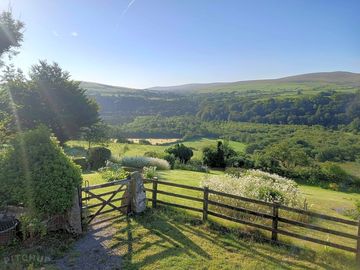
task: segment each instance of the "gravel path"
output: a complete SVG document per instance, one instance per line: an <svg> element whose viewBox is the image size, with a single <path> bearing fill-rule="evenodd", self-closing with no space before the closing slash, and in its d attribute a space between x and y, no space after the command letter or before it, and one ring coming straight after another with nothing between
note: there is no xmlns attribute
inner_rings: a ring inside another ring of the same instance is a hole
<svg viewBox="0 0 360 270"><path fill-rule="evenodd" d="M121 269L121 258L116 249L111 249L110 247L112 238L116 231L112 224L112 220L98 220L93 221L86 235L77 242L72 250L63 258L56 262L56 266L60 269L72 269L76 270L80 269L93 270L110 270Z"/></svg>

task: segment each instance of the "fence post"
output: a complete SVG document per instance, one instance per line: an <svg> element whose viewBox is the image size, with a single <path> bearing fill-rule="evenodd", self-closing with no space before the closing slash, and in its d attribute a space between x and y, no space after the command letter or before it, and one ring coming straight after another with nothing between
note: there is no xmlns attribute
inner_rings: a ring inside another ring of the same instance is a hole
<svg viewBox="0 0 360 270"><path fill-rule="evenodd" d="M273 211L272 228L272 240L276 242L278 241L278 235L277 231L278 227L278 223L279 207L279 202L275 201L273 203Z"/></svg>
<svg viewBox="0 0 360 270"><path fill-rule="evenodd" d="M206 222L208 218L208 199L209 189L206 185L204 188L204 193L203 200L204 198L203 205L203 222Z"/></svg>
<svg viewBox="0 0 360 270"><path fill-rule="evenodd" d="M82 189L81 185L77 187L78 197L78 201L80 213L81 228L82 230L84 229L83 226L83 211L82 196Z"/></svg>
<svg viewBox="0 0 360 270"><path fill-rule="evenodd" d="M360 221L359 219L358 226L358 232L357 247L356 260L358 265L360 265Z"/></svg>
<svg viewBox="0 0 360 270"><path fill-rule="evenodd" d="M157 188L158 184L157 182L158 178L156 177L154 177L153 180L153 184L152 199L152 207L155 208L156 208L157 204Z"/></svg>

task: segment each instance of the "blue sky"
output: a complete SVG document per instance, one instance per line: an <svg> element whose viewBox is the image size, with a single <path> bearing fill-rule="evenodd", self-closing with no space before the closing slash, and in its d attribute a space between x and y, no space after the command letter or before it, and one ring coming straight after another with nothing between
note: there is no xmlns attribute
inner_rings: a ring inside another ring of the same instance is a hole
<svg viewBox="0 0 360 270"><path fill-rule="evenodd" d="M29 67L40 59L57 62L65 69L69 71L74 79L92 81L116 85L142 88L154 86L201 82L230 81L269 78L312 72L342 70L360 73L360 1L282 0L245 1L239 0L62 0L10 0L14 15L25 22L24 42L19 54L14 60L15 64L27 71ZM0 0L0 9L8 8L9 1Z"/></svg>

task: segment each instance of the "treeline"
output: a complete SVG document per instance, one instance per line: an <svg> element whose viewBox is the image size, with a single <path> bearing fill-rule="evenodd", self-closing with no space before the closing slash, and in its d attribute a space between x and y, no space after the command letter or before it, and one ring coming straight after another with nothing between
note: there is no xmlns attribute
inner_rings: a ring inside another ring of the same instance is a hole
<svg viewBox="0 0 360 270"><path fill-rule="evenodd" d="M266 99L257 99L241 98L237 100L232 98L220 100L210 98L203 101L200 106L197 116L204 120L229 120L233 121L278 124L315 125L321 125L327 127L337 127L352 124L354 128L358 128L360 113L360 90L356 93L339 93L332 91L327 92L322 92L313 96L297 97L277 99L272 98Z"/></svg>
<svg viewBox="0 0 360 270"><path fill-rule="evenodd" d="M242 142L247 144L246 153L251 154L261 151L265 151L267 148L280 143L288 145L289 150L293 147L300 148L308 158L321 162L328 161L355 161L360 158L360 135L342 131L334 131L328 130L321 126L287 125L276 125L249 123L242 123L231 121L202 121L198 118L193 116L173 117L151 116L137 117L133 122L119 126L113 126L110 132L110 136L114 138L134 137L141 138L180 138L187 139L199 137L218 138L222 138Z"/></svg>
<svg viewBox="0 0 360 270"><path fill-rule="evenodd" d="M103 95L99 94L92 96L99 104L101 117L109 123L114 124L124 123L133 121L135 117L140 116L158 115L167 117L188 115L197 116L200 120L211 121L228 121L279 124L310 125L320 125L336 129L345 127L350 131L360 131L360 91L355 93L328 91L312 95L303 95L300 90L297 95L289 97L279 95L275 98L260 94L243 96L236 93L223 93L188 95L183 95L171 93L151 92L142 91L137 93L124 93L116 95Z"/></svg>

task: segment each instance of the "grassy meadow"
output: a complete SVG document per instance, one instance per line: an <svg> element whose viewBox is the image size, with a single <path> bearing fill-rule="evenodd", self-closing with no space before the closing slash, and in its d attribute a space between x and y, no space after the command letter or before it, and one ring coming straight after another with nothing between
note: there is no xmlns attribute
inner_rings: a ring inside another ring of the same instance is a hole
<svg viewBox="0 0 360 270"><path fill-rule="evenodd" d="M191 269L192 264L204 269L265 269L314 269L356 269L354 265L354 258L353 254L282 236L278 236L282 242L292 246L273 246L263 239L269 239L270 234L266 232L260 232L252 228L215 218L210 218L210 222L204 226L201 221L201 215L190 211L174 210L161 206L156 210L150 209L144 214L128 219L120 219L113 222L118 229L118 236L113 239L113 246L124 245L125 264L127 269L154 269L160 267L175 269ZM308 186L300 186L300 190L308 200L311 210L345 218L341 213L342 208L351 208L355 200L360 198L360 194L349 194ZM175 170L162 171L158 173L160 180L200 187L202 179L208 174L198 172ZM299 228L293 231L300 233L351 246L355 246L355 241L343 241L342 238ZM183 194L198 197L202 196L201 192L160 185L159 190ZM181 199L159 194L157 199L202 208L201 203ZM311 223L326 227L355 234L355 230L345 226L341 226L313 219ZM90 185L104 182L99 173L95 173L84 174L84 179L88 181ZM223 174L219 171L210 171L210 174ZM130 232L132 243L126 240ZM261 236L260 240L252 235ZM152 196L148 191L147 197ZM147 186L151 189L151 184Z"/></svg>
<svg viewBox="0 0 360 270"><path fill-rule="evenodd" d="M265 269L330 269L356 269L353 254L332 248L279 235L280 240L284 245L277 246L269 244L270 233L209 216L209 221L206 225L201 223L201 214L190 211L158 206L155 210L150 208L143 215L126 218L120 215L113 223L118 230L116 237L112 240L114 247L121 246L126 269L154 269L158 268L185 269L191 269L195 266L199 269ZM360 194L335 191L313 186L299 185L299 189L309 205L309 210L343 218L349 218L344 214L348 210L353 209L356 201L360 199ZM207 173L179 170L157 171L160 180L199 187L203 179L210 175L223 174L223 171L212 170ZM163 152L171 143L164 145L147 145L116 143L112 142L107 146L115 157L130 156L140 156L149 151ZM352 247L356 246L355 240L349 240L341 237L280 223L279 228ZM356 227L338 224L330 221L325 221L313 218L310 224L353 234L357 233ZM193 149L195 158L200 159L204 147L216 144L216 139L198 139L182 142ZM202 208L202 203L158 194L158 199L164 201ZM202 192L161 185L157 188L166 191L202 198ZM83 173L84 183L91 185L105 182L98 172ZM359 170L355 163L342 163L341 166L353 174L359 176ZM82 141L72 141L67 143L67 147L87 147L87 143ZM230 145L237 151L243 152L246 144L230 141ZM100 193L114 190L113 186L96 191ZM115 211L109 217L118 217ZM150 197L152 193L148 192L146 196ZM147 188L151 188L151 184L147 184ZM91 203L98 203L95 199ZM117 197L123 196L119 193Z"/></svg>

